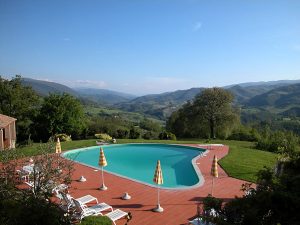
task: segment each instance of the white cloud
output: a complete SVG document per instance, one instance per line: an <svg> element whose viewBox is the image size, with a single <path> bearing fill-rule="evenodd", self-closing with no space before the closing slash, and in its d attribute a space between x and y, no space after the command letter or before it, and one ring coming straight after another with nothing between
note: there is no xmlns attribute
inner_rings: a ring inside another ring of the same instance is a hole
<svg viewBox="0 0 300 225"><path fill-rule="evenodd" d="M202 22L198 21L194 24L193 29L194 33L195 32L201 29L202 27Z"/></svg>
<svg viewBox="0 0 300 225"><path fill-rule="evenodd" d="M67 37L63 38L63 41L70 41L71 39Z"/></svg>

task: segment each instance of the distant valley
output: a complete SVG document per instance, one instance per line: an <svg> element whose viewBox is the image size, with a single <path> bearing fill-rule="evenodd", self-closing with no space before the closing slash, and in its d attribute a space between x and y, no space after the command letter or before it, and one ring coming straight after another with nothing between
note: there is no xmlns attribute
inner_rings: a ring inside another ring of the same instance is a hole
<svg viewBox="0 0 300 225"><path fill-rule="evenodd" d="M73 89L61 84L50 82L37 80L26 78L22 78L23 84L31 87L41 95L44 96L50 93L68 93L80 99L87 104L93 104L103 109L108 108L117 110L120 112L125 111L126 113L131 112L165 121L172 112L176 110L188 101L190 101L205 88L204 87L194 88L159 94L154 94L138 97L133 95L105 89L79 88ZM284 80L280 81L260 82L245 83L227 86L223 87L231 92L235 97L234 104L246 112L258 113L259 112L266 112L286 116L291 115L300 116L300 80Z"/></svg>

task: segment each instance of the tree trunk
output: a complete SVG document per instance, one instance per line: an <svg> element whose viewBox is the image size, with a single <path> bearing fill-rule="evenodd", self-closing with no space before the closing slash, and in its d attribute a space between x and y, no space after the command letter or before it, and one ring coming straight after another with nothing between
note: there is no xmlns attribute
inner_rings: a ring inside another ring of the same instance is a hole
<svg viewBox="0 0 300 225"><path fill-rule="evenodd" d="M210 138L215 139L216 139L215 132L215 124L213 119L211 119L210 122Z"/></svg>

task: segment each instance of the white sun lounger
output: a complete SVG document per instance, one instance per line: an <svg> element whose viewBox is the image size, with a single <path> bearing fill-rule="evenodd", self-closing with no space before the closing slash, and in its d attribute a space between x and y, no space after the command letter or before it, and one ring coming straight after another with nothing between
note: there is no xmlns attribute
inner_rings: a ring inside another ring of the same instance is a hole
<svg viewBox="0 0 300 225"><path fill-rule="evenodd" d="M107 214L104 215L111 219L114 225L116 225L115 221L124 217L128 215L128 213L123 211L119 209L117 209Z"/></svg>
<svg viewBox="0 0 300 225"><path fill-rule="evenodd" d="M109 145L109 143L108 142L100 141L101 142L97 141L96 140L96 144L100 146L101 145Z"/></svg>
<svg viewBox="0 0 300 225"><path fill-rule="evenodd" d="M70 196L70 195L63 192L59 192L61 195L63 199L64 203L64 207L66 210L67 211L72 208L75 207L73 200L74 198ZM98 204L98 199L95 197L90 195L86 195L76 199L78 201L83 205L94 201Z"/></svg>
<svg viewBox="0 0 300 225"><path fill-rule="evenodd" d="M73 200L75 207L76 210L78 214L78 219L80 220L84 218L85 217L92 215L103 215L102 212L103 211L110 209L112 212L113 210L112 206L109 205L103 202L93 206L89 207L88 207L77 200L75 199L73 199Z"/></svg>
<svg viewBox="0 0 300 225"><path fill-rule="evenodd" d="M98 205L98 199L96 197L89 195L85 195L85 196L78 198L76 198L76 200L83 204L86 204L91 202L96 201Z"/></svg>

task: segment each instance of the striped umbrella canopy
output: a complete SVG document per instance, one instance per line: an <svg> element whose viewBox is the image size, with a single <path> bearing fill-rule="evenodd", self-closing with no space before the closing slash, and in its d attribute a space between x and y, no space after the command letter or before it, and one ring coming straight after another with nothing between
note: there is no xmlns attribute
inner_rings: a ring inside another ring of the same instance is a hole
<svg viewBox="0 0 300 225"><path fill-rule="evenodd" d="M107 166L107 162L104 154L103 149L104 148L100 147L100 151L99 164L98 162L99 166L103 167Z"/></svg>
<svg viewBox="0 0 300 225"><path fill-rule="evenodd" d="M158 196L157 207L152 210L155 212L163 212L164 209L160 206L159 195L159 185L163 184L163 178L162 171L161 167L160 160L158 160L157 163L154 176L153 180L157 185Z"/></svg>
<svg viewBox="0 0 300 225"><path fill-rule="evenodd" d="M107 190L107 187L105 186L103 172L103 167L107 166L107 162L104 154L103 149L104 148L100 147L100 151L99 162L98 161L99 166L101 166L102 183L102 184L99 189L102 190Z"/></svg>
<svg viewBox="0 0 300 225"><path fill-rule="evenodd" d="M61 147L60 140L58 137L57 140L55 150L57 154L61 153Z"/></svg>
<svg viewBox="0 0 300 225"><path fill-rule="evenodd" d="M217 164L218 160L216 156L217 155L214 155L214 156L211 169L211 174L212 176L217 178L218 176L218 171L217 167L218 163Z"/></svg>
<svg viewBox="0 0 300 225"><path fill-rule="evenodd" d="M157 163L155 172L154 176L153 181L154 182L159 185L162 184L163 184L163 177L161 167L160 160L158 160Z"/></svg>

